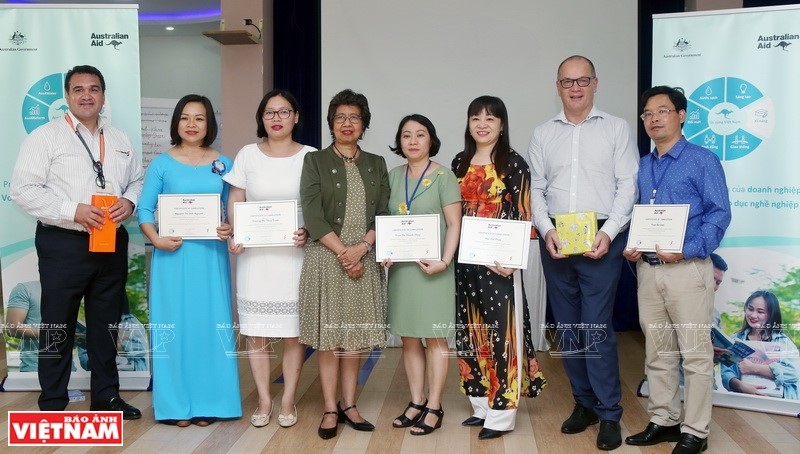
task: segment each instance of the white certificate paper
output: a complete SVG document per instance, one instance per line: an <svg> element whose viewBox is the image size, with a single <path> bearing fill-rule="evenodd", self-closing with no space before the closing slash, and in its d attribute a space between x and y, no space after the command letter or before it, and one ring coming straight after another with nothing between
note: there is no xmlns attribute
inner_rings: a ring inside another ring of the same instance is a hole
<svg viewBox="0 0 800 454"><path fill-rule="evenodd" d="M462 220L458 259L459 263L483 265L494 265L495 260L505 267L521 269L527 269L530 244L531 225L530 221L524 221L464 216Z"/></svg>
<svg viewBox="0 0 800 454"><path fill-rule="evenodd" d="M216 229L221 223L221 207L219 194L159 194L158 199L158 207L159 237L180 237L184 239L218 239Z"/></svg>
<svg viewBox="0 0 800 454"><path fill-rule="evenodd" d="M294 246L293 236L298 227L297 222L297 200L285 200L283 201L244 202L234 203L234 238L236 243L241 243L245 247L261 247Z"/></svg>
<svg viewBox="0 0 800 454"><path fill-rule="evenodd" d="M683 247L690 205L686 204L636 204L633 208L633 212L629 230L629 235L626 248L636 248L640 251L649 252L656 252L656 243L662 251L669 252L681 252Z"/></svg>
<svg viewBox="0 0 800 454"><path fill-rule="evenodd" d="M388 258L395 262L413 262L424 259L440 260L440 217L436 214L419 215L375 216L375 222L376 242L375 246L376 258L378 262Z"/></svg>

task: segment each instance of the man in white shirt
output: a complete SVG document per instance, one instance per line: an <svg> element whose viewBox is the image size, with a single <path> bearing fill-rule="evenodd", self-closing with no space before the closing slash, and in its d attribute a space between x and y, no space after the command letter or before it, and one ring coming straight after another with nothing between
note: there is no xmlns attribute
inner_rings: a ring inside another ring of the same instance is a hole
<svg viewBox="0 0 800 454"><path fill-rule="evenodd" d="M559 329L564 365L576 404L572 414L562 425L561 432L570 434L584 431L588 425L601 422L597 440L598 449L610 450L620 446L621 391L615 336L612 317L617 285L623 261L622 254L626 240L625 233L637 195L636 183L639 155L628 124L623 120L596 109L593 100L598 84L594 66L586 57L575 55L564 60L558 68L556 87L564 108L557 116L536 128L529 146L532 180L531 200L535 226L544 238L540 243L543 267L551 309ZM599 230L590 251L582 255L565 256L561 251L561 243L554 226L555 214L593 211L597 214Z"/></svg>
<svg viewBox="0 0 800 454"><path fill-rule="evenodd" d="M35 239L42 290L39 363L38 372L41 389L39 408L45 411L63 411L68 403L67 391L79 304L84 300L87 329L87 349L91 365L91 411L122 411L124 419L141 418L141 412L119 398L119 378L116 363L116 329L110 329L119 321L126 298L128 232L121 225L116 232L115 252L89 252L90 229L115 228L105 225L103 210L91 204L91 195L97 193L114 195L120 198L108 210L111 220L119 225L132 215L141 190L144 176L140 157L124 132L106 123L100 115L105 99L105 81L100 71L90 65L73 67L65 76L65 91L69 110L65 116L56 118L33 131L23 142L12 176L11 193L14 203L38 220Z"/></svg>

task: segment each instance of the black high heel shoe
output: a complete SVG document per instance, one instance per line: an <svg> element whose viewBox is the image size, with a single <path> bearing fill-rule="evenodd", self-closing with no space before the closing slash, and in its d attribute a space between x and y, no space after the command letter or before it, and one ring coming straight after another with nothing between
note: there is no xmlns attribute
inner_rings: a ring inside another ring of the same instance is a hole
<svg viewBox="0 0 800 454"><path fill-rule="evenodd" d="M354 404L344 409L341 408L341 402L337 402L338 414L338 423L346 423L354 429L358 431L373 431L375 428L375 426L366 420L362 422L356 422L350 419L346 414L346 412L357 407Z"/></svg>
<svg viewBox="0 0 800 454"><path fill-rule="evenodd" d="M323 417L318 430L318 434L320 438L325 439L329 439L335 437L337 434L338 425L339 421L339 411L327 411L323 413ZM322 428L321 426L325 419L325 416L329 414L337 415L337 423L334 427L330 428Z"/></svg>
<svg viewBox="0 0 800 454"><path fill-rule="evenodd" d="M443 408L436 409L428 408L426 407L419 420L414 426L415 427L423 430L419 431L410 430L411 435L426 435L441 427L444 414ZM425 419L428 414L432 414L438 417L437 421L434 426L430 426L425 423Z"/></svg>
<svg viewBox="0 0 800 454"><path fill-rule="evenodd" d="M400 424L392 423L392 426L396 428L403 428L410 427L418 422L424 413L426 406L428 401L427 400L422 404L414 404L413 401L410 401L407 406L403 413L395 419L400 421ZM405 413L410 409L415 409L421 411L416 416L412 418L408 418Z"/></svg>

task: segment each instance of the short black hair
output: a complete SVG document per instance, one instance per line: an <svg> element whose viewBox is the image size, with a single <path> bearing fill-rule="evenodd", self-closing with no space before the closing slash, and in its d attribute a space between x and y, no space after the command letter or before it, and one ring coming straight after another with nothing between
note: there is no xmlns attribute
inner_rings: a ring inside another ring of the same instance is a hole
<svg viewBox="0 0 800 454"><path fill-rule="evenodd" d="M434 156L438 153L441 146L441 141L438 137L434 126L430 119L420 114L412 114L405 116L400 122L396 134L394 147L390 146L390 150L396 154L405 158L406 157L402 151L401 140L402 132L403 128L407 122L412 121L418 122L426 128L430 137L430 145L429 156Z"/></svg>
<svg viewBox="0 0 800 454"><path fill-rule="evenodd" d="M647 90L642 94L640 104L640 114L643 113L645 105L646 105L650 98L658 95L665 94L673 104L678 112L682 110L686 111L687 107L687 99L682 88L678 87L671 87L662 85L660 86L655 86Z"/></svg>
<svg viewBox="0 0 800 454"><path fill-rule="evenodd" d="M715 253L711 253L710 256L714 268L718 269L724 272L728 271L728 265L726 261L722 257Z"/></svg>
<svg viewBox="0 0 800 454"><path fill-rule="evenodd" d="M334 138L333 129L335 112L339 106L346 105L354 106L359 108L361 119L363 126L362 135L369 128L371 117L367 98L363 94L357 93L350 89L345 89L335 95L330 101L327 116L327 121L332 138Z"/></svg>
<svg viewBox="0 0 800 454"><path fill-rule="evenodd" d="M101 85L101 89L104 94L106 87L104 78L101 72L96 68L92 66L88 65L79 65L75 66L67 72L65 77L64 84L65 92L69 94L70 88L70 81L73 75L78 74L89 74L94 75L98 77Z"/></svg>
<svg viewBox="0 0 800 454"><path fill-rule="evenodd" d="M295 97L288 91L281 89L274 89L264 95L264 96L259 104L256 114L257 130L257 137L262 138L266 138L268 135L264 123L263 114L266 108L266 104L274 97L279 96L287 100L295 113L300 113L299 104ZM299 129L300 124L294 126L292 133L293 136Z"/></svg>
<svg viewBox="0 0 800 454"><path fill-rule="evenodd" d="M209 99L205 96L194 94L189 94L180 99L176 105L172 117L170 129L171 145L180 145L182 141L178 132L178 127L183 110L188 103L195 102L201 103L204 107L206 111L206 115L207 131L202 143L202 147L209 147L215 141L218 131L217 123L213 107Z"/></svg>

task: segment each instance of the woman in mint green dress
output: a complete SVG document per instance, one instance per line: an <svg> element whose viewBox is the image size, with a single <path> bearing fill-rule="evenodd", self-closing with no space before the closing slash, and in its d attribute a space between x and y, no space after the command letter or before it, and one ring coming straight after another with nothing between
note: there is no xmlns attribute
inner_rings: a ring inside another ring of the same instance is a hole
<svg viewBox="0 0 800 454"><path fill-rule="evenodd" d="M392 150L407 159L407 163L391 170L389 174L390 193L389 208L392 215L439 214L442 241L441 260L422 260L418 262L393 263L385 259L384 266L389 266L388 293L388 320L390 332L402 337L404 364L411 392L411 400L403 413L394 420L393 426L397 428L411 427L411 435L426 435L441 426L443 415L441 400L448 369L447 336L454 331L455 315L455 283L452 263L458 245L461 219L461 196L457 180L452 171L430 159L438 153L441 143L430 120L419 114L405 116L400 122ZM425 397L426 370L429 394ZM427 348L427 358L422 338Z"/></svg>

